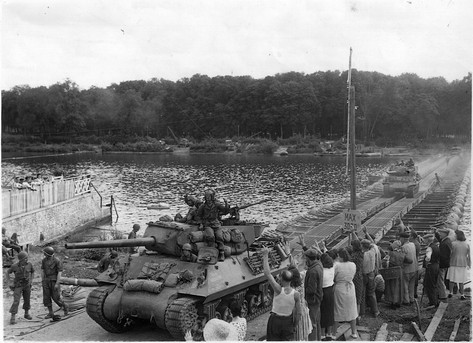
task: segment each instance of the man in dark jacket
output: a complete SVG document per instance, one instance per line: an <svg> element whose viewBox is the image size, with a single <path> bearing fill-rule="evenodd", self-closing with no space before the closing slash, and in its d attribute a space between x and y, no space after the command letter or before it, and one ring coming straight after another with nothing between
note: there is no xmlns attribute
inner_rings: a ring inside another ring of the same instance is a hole
<svg viewBox="0 0 473 343"><path fill-rule="evenodd" d="M438 244L433 234L427 234L422 237L427 246L425 255L423 263L423 267L425 268L425 274L423 284L423 291L427 296L429 300L429 306L433 305L437 306L439 302L438 297L438 286L439 266L440 252Z"/></svg>
<svg viewBox="0 0 473 343"><path fill-rule="evenodd" d="M450 258L452 250L452 242L448 236L450 231L444 226L437 230L437 238L439 241L439 251L440 255L439 264L439 275L438 279L439 299L444 300L447 298L447 291L445 283L445 279L448 269L450 265Z"/></svg>
<svg viewBox="0 0 473 343"><path fill-rule="evenodd" d="M304 283L305 298L307 302L309 310L309 315L312 323L313 329L309 336L309 340L321 341L320 311L320 307L323 296L323 268L321 262L319 261L320 253L313 249L309 249L304 252L306 260L307 270Z"/></svg>

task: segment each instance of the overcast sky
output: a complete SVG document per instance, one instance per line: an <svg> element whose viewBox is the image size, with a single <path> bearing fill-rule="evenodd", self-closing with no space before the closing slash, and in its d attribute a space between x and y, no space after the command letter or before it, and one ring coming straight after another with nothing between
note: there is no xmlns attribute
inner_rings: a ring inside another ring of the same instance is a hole
<svg viewBox="0 0 473 343"><path fill-rule="evenodd" d="M175 81L198 73L210 76L223 75L250 75L256 78L292 71L308 73L320 71L348 69L349 47L353 48L352 67L364 71L375 71L395 76L406 72L414 73L424 78L441 76L450 81L462 78L472 71L473 53L473 0L369 0L355 1L333 0L151 0L147 1L127 0L55 0L2 0L2 42L2 89L9 89L15 85L48 86L68 78L84 89L93 86L104 87L127 80L149 80L154 77Z"/></svg>

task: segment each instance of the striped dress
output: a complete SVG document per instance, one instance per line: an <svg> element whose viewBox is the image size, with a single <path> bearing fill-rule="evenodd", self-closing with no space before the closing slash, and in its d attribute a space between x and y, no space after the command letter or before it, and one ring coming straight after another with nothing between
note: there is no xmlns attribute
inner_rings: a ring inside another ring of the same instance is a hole
<svg viewBox="0 0 473 343"><path fill-rule="evenodd" d="M300 293L301 299L301 318L298 325L295 328L295 332L294 341L308 341L308 336L312 331L312 324L310 320L309 314L309 310L305 299L304 288L304 282L302 282L300 286L295 289ZM306 271L299 272L303 281L305 277Z"/></svg>

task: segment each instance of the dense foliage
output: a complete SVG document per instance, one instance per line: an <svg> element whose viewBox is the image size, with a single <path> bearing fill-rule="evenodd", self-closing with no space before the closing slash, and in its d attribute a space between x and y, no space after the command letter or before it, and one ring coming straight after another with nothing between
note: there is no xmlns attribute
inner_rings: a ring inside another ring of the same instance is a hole
<svg viewBox="0 0 473 343"><path fill-rule="evenodd" d="M339 138L346 133L347 103L347 72L328 71L305 74L293 72L257 79L247 76L219 76L211 78L205 75L197 75L174 82L161 79L127 81L104 88L92 87L83 91L70 80L47 87L18 86L2 92L2 132L39 136L43 143L59 143L74 135L99 137L113 134L160 138L167 136L190 137L199 140L206 138L220 138L241 136L273 139L285 139L295 135L325 138ZM366 72L354 70L351 77L356 90L356 125L357 139L366 141L377 140L384 144L391 142L401 143L414 139L428 140L453 135L469 139L471 130L471 73L462 79L449 83L442 78L423 79L414 74L404 74L395 77L375 72Z"/></svg>

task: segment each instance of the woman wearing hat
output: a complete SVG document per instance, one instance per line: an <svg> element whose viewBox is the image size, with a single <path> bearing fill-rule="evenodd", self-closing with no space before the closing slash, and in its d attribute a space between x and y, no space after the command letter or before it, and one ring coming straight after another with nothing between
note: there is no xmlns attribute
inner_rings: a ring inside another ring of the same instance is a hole
<svg viewBox="0 0 473 343"><path fill-rule="evenodd" d="M223 341L238 341L238 334L236 328L231 324L221 319L213 318L206 323L203 329L203 335L204 341L214 341L218 342ZM185 341L194 341L190 330L185 333Z"/></svg>
<svg viewBox="0 0 473 343"><path fill-rule="evenodd" d="M405 264L411 264L413 263L412 259L408 258L406 253L401 250L401 242L397 240L390 245L389 250L385 259L385 268L391 268L400 267L399 277L393 279L389 279L385 280L385 289L384 298L386 302L391 302L391 309L399 308L403 298L403 279L402 266Z"/></svg>

